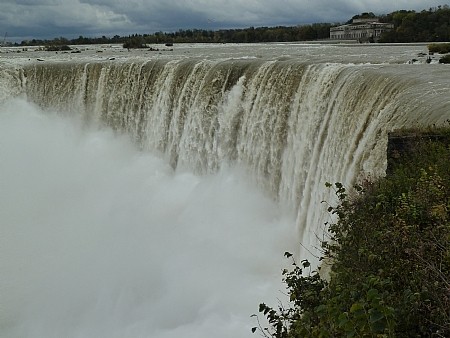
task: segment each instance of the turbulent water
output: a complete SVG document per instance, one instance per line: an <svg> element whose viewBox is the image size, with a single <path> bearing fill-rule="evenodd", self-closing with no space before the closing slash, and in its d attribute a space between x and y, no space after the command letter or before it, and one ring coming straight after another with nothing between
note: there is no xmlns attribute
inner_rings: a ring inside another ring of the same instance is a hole
<svg viewBox="0 0 450 338"><path fill-rule="evenodd" d="M387 132L398 128L445 123L450 117L450 68L439 64L406 64L426 46L402 46L382 47L319 45L256 45L204 46L192 45L156 54L142 52L124 53L114 49L84 51L78 55L55 55L42 52L4 53L0 59L0 151L1 271L5 277L0 283L5 298L0 309L0 335L10 337L246 337L255 323L249 316L257 310L257 303L282 297L279 272L287 263L282 260L283 251L295 251L299 257L314 259L326 216L321 200L333 202L333 195L323 187L326 181L350 185L360 179L383 175L386 165Z"/></svg>

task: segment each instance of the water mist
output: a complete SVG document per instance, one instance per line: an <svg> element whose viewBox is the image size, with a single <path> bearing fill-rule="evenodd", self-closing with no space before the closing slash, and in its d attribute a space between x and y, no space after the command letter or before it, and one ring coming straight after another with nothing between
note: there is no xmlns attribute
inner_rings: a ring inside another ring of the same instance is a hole
<svg viewBox="0 0 450 338"><path fill-rule="evenodd" d="M151 154L139 152L127 138L101 128L86 129L75 119L62 118L48 112L44 115L40 110L20 99L3 104L0 113L0 194L1 234L0 257L2 301L0 316L1 335L7 337L231 337L246 337L255 323L249 316L256 311L258 302L282 298L279 271L283 264L282 251L294 248L295 218L250 184L244 173L236 168L201 177L188 172L177 172L161 159Z"/></svg>

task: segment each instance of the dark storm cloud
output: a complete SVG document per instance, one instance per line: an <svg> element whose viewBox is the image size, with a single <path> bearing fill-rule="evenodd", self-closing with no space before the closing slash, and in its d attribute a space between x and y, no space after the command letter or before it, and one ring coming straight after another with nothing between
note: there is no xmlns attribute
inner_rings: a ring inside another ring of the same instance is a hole
<svg viewBox="0 0 450 338"><path fill-rule="evenodd" d="M368 0L258 0L230 0L224 1L206 0L63 0L2 0L0 15L0 35L7 31L9 37L18 39L27 37L48 38L62 36L124 35L134 33L151 33L157 31L175 31L179 29L196 28L214 29L238 27L285 25L293 25L320 22L342 22L361 12L387 13L399 9L412 9L419 10L442 4L440 0L436 1L414 0L383 0L375 2Z"/></svg>

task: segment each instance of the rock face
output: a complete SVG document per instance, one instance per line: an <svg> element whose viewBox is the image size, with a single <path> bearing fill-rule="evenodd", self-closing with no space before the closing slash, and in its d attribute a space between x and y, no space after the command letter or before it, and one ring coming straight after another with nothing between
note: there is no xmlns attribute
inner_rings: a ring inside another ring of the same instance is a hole
<svg viewBox="0 0 450 338"><path fill-rule="evenodd" d="M392 132L388 134L387 157L387 163L386 176L392 173L398 160L412 155L416 150L419 143L425 141L430 141L443 143L447 146L450 146L450 134L443 134L428 132L408 132L404 133L400 132Z"/></svg>

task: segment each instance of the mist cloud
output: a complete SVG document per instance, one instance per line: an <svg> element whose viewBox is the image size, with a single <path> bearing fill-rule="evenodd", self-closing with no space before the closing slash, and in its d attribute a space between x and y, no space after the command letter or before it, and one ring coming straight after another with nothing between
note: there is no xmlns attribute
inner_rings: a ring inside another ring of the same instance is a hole
<svg viewBox="0 0 450 338"><path fill-rule="evenodd" d="M0 336L25 338L82 337L110 338L117 337L196 337L248 337L255 322L250 316L264 300L276 306L276 298L282 297L280 268L288 264L281 255L286 249L295 253L295 216L280 210L275 203L249 184L247 178L236 169L201 178L188 172L176 172L163 160L150 154L137 151L129 140L108 130L83 129L77 120L61 118L50 113L44 114L21 99L0 105L0 253L2 300L0 304Z"/></svg>

